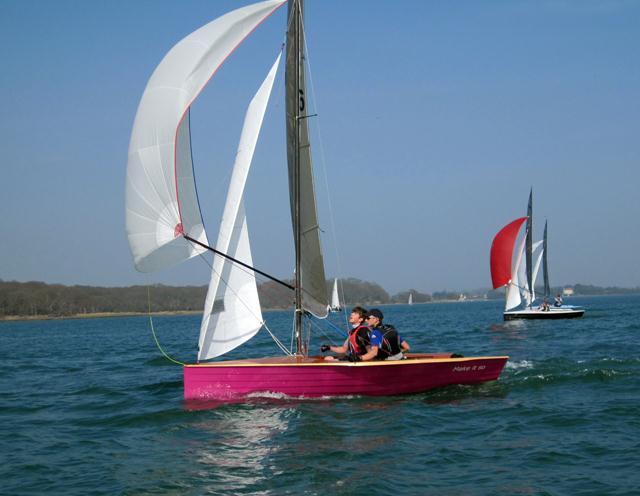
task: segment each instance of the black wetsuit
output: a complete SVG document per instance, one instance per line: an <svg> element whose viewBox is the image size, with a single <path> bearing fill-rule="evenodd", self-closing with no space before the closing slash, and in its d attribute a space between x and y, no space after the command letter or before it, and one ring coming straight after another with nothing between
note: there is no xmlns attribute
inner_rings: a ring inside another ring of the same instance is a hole
<svg viewBox="0 0 640 496"><path fill-rule="evenodd" d="M383 324L377 328L381 333L383 338L382 345L379 349L376 359L383 360L391 356L396 355L402 351L401 345L402 339L393 325Z"/></svg>

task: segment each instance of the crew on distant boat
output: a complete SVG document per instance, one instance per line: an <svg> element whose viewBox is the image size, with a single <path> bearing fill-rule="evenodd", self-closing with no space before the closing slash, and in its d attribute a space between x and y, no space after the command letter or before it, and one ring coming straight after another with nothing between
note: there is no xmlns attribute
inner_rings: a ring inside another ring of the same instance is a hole
<svg viewBox="0 0 640 496"><path fill-rule="evenodd" d="M558 293L555 298L554 305L556 307L561 307L563 302L562 297L559 293Z"/></svg>
<svg viewBox="0 0 640 496"><path fill-rule="evenodd" d="M550 307L548 302L546 298L545 298L539 307L539 310L544 311L550 311Z"/></svg>
<svg viewBox="0 0 640 496"><path fill-rule="evenodd" d="M382 342L376 358L380 360L399 360L404 359L404 352L409 351L410 346L398 333L395 327L389 324L383 324L384 314L378 309L370 309L367 321L368 325L374 330L379 330L382 336Z"/></svg>
<svg viewBox="0 0 640 496"><path fill-rule="evenodd" d="M382 343L382 336L379 330L371 329L365 322L368 316L367 310L359 306L355 306L352 310L349 318L349 322L352 327L348 337L342 346L321 345L320 351L325 352L329 351L339 354L346 354L346 358L350 361L368 361L376 358ZM330 361L340 359L333 356L328 356L324 359Z"/></svg>

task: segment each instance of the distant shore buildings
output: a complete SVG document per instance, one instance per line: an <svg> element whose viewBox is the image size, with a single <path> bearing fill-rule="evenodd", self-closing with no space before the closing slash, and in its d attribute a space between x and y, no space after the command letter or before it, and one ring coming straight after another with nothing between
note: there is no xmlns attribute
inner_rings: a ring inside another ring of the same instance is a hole
<svg viewBox="0 0 640 496"><path fill-rule="evenodd" d="M574 294L574 289L570 287L565 287L564 289L563 287L562 294L564 296L573 296Z"/></svg>

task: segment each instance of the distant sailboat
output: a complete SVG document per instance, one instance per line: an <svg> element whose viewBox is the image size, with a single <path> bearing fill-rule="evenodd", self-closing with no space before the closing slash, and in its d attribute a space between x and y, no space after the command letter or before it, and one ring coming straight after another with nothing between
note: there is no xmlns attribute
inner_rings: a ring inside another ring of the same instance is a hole
<svg viewBox="0 0 640 496"><path fill-rule="evenodd" d="M413 300L412 293L409 293L408 302L409 305L412 305L413 304Z"/></svg>
<svg viewBox="0 0 640 496"><path fill-rule="evenodd" d="M504 320L525 319L553 319L581 317L584 313L584 309L577 307L553 307L548 304L549 292L547 254L547 227L546 222L543 240L533 244L532 199L532 190L529 196L527 216L511 222L497 233L493 241L490 254L490 261L492 280L494 289L506 286ZM539 306L534 307L535 295L535 283L541 262L543 269L543 275L545 287L543 303ZM518 251L516 261L512 269L513 248L521 226L526 220L526 232ZM535 261L533 255L540 245L542 248ZM525 267L521 265L523 254L525 258ZM525 303L521 308L523 297Z"/></svg>
<svg viewBox="0 0 640 496"><path fill-rule="evenodd" d="M196 191L191 152L190 107L221 65L254 30L286 2L280 0L268 0L229 12L190 34L171 49L151 76L138 107L130 142L126 189L126 230L136 269L148 273L173 265L210 250L215 253L200 331L197 362L183 366L185 399L232 399L258 393L277 393L297 397L319 397L339 395L386 395L414 393L452 384L474 384L498 379L508 356L455 357L450 354L409 354L405 360L364 362L326 361L320 356L309 356L303 330L310 330L310 318L326 318L329 306L316 205L309 135L305 67L307 63L302 0L290 0L286 23L285 104L290 203L295 251L295 284L290 285L252 267L249 233L243 202L246 180L279 61L278 57L247 109L216 246L209 246L210 237L206 234ZM295 304L293 334L296 349L290 351L278 342L286 356L252 359L211 361L251 339L265 325L256 291L255 271L293 290Z"/></svg>
<svg viewBox="0 0 640 496"><path fill-rule="evenodd" d="M334 312L338 312L342 311L342 307L341 307L339 299L338 286L338 282L337 278L335 278L333 287L331 300L330 311Z"/></svg>

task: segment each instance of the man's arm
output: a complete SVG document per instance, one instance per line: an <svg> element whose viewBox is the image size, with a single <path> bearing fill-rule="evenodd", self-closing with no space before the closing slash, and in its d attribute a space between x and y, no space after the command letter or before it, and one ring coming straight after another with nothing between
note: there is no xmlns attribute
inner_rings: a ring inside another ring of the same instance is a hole
<svg viewBox="0 0 640 496"><path fill-rule="evenodd" d="M331 346L329 347L329 351L339 354L343 354L347 352L347 346L343 345L339 346Z"/></svg>
<svg viewBox="0 0 640 496"><path fill-rule="evenodd" d="M360 358L361 361L367 361L371 360L377 356L378 352L378 346L373 345L373 346L368 347L368 352L363 355Z"/></svg>

